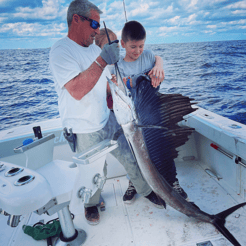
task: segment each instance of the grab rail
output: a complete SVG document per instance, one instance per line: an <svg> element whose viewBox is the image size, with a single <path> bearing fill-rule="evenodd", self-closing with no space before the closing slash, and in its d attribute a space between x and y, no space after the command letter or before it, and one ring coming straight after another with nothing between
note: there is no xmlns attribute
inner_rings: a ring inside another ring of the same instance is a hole
<svg viewBox="0 0 246 246"><path fill-rule="evenodd" d="M228 153L222 149L218 146L212 143L209 145L216 150L220 152L231 159L234 159L234 156ZM246 165L243 161L242 163L242 158L238 156L235 156L235 163L238 164L239 164L246 168Z"/></svg>

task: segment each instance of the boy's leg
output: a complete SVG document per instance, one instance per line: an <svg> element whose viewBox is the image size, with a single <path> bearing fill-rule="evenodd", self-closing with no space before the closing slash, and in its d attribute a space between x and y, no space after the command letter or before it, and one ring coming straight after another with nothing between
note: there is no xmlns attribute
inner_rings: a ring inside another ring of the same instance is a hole
<svg viewBox="0 0 246 246"><path fill-rule="evenodd" d="M151 192L152 190L148 184L145 180L131 151L124 135L123 133L118 139L117 142L118 140L119 147L111 152L119 161L124 167L126 171L138 194L140 194L144 196L148 196Z"/></svg>
<svg viewBox="0 0 246 246"><path fill-rule="evenodd" d="M111 152L121 163L124 167L130 179L128 188L123 198L126 203L131 203L130 200L134 198L135 192L134 188L136 189L137 193L143 195L158 207L163 207L163 201L157 198L157 197L152 190L148 184L145 180L131 151L127 141L124 135L125 134L121 134L117 140L119 147ZM173 161L173 167L175 169L171 171L173 177L173 181L170 185L179 193L185 198L187 198L187 195L179 185L178 180L176 177L176 167ZM121 128L118 124L116 120L114 113L110 118L111 120L109 126L115 131ZM114 128L116 124L116 129Z"/></svg>
<svg viewBox="0 0 246 246"><path fill-rule="evenodd" d="M126 171L129 176L131 181L136 189L137 193L146 196L148 195L153 191L145 180L131 151L127 141L123 133L121 134L120 134L117 140L119 147L112 151L111 154L113 154L119 161L124 167ZM113 112L110 113L109 121L106 127L109 134L107 137L113 139L114 135L121 127L117 122L117 121Z"/></svg>
<svg viewBox="0 0 246 246"><path fill-rule="evenodd" d="M164 201L155 194L150 187L143 177L141 172L135 159L132 154L127 141L124 135L122 134L118 139L118 141L119 147L113 151L112 152L113 155L122 163L125 168L127 172L129 177L130 177L129 186L123 198L123 200L129 200L133 199L134 195L134 189L135 186L137 193L142 195L148 199L152 204L158 208L164 208ZM125 203L132 203L129 201L125 201ZM133 185L134 187L131 186ZM129 196L128 198L126 197Z"/></svg>

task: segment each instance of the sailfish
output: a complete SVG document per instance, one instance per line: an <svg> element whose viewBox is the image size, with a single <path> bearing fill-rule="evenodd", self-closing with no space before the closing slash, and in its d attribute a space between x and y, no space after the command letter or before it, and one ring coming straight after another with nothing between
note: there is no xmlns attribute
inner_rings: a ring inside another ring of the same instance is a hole
<svg viewBox="0 0 246 246"><path fill-rule="evenodd" d="M115 67L117 78L117 85L107 78L110 86L113 99L113 109L118 122L121 126L134 156L145 179L154 192L169 205L183 214L201 221L209 223L216 227L233 245L240 246L240 244L230 232L225 228L226 217L238 209L246 205L246 203L239 204L224 211L214 215L206 213L193 203L186 200L172 188L166 179L166 171L174 160L178 155L177 148L185 143L194 129L186 127L185 128L178 125L185 115L189 114L195 111L191 98L178 94L161 94L158 89L153 87L149 77L145 75L140 76L136 82L136 87L129 90L123 82L116 63Z"/></svg>

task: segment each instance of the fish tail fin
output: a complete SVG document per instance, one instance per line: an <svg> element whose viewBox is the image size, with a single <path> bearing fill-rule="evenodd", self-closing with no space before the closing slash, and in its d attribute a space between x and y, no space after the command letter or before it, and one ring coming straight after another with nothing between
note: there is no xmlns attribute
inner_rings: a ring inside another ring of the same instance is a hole
<svg viewBox="0 0 246 246"><path fill-rule="evenodd" d="M227 216L228 216L238 209L246 205L246 203L241 203L226 210L215 215L214 216L215 219L214 220L213 225L235 246L241 246L241 245L230 232L226 229L225 224L226 220L225 220Z"/></svg>

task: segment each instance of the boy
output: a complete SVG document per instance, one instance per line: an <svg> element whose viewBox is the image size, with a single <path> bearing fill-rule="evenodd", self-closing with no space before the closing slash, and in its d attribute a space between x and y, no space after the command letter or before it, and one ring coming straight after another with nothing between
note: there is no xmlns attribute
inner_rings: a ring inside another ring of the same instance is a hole
<svg viewBox="0 0 246 246"><path fill-rule="evenodd" d="M155 194L147 183L142 176L140 169L138 167L136 162L134 163L129 162L129 161L122 156L126 156L124 155L120 155L124 158L120 161L130 175L131 178L136 185L136 189L138 190L138 193L142 195L150 201L155 207L159 208L163 208L164 201L158 197ZM105 29L100 29L100 34L98 34L95 38L95 42L101 49L107 42L108 44L108 40ZM117 37L114 32L107 28L107 31L111 40L115 40ZM108 106L111 110L113 102L108 96L107 100ZM128 199L124 202L129 203L133 202L134 198L134 196L133 195L132 199ZM111 91L108 84L107 92L109 97L111 95ZM118 139L119 144L121 140L124 135L125 134L121 134ZM113 75L114 79L116 83L116 76L112 74ZM114 65L110 65L113 67L112 72L114 71ZM126 146L129 147L126 141ZM135 186L134 189L135 191Z"/></svg>
<svg viewBox="0 0 246 246"><path fill-rule="evenodd" d="M150 76L153 87L157 87L164 79L164 73L162 59L157 56L155 57L151 50L144 50L144 46L146 38L146 33L144 28L139 22L135 21L128 21L124 26L122 33L121 45L125 49L126 53L124 58L121 57L118 62L118 66L124 82L128 88L136 86L136 80L141 74L146 73ZM168 177L166 178L170 185L181 195L186 199L188 198L187 194L184 191L180 186L177 178L176 177L177 174L175 164L173 161L173 166L169 173ZM126 203L131 203L136 193L134 175L129 173L128 174L130 177L129 186L123 197L123 201ZM125 79L128 78L128 81Z"/></svg>
<svg viewBox="0 0 246 246"><path fill-rule="evenodd" d="M164 79L164 75L163 64L162 59L158 56L154 56L151 50L144 50L144 46L146 37L146 33L144 28L139 22L135 21L128 21L125 25L122 31L122 36L121 43L122 47L126 49L126 54L124 58L121 57L118 63L121 75L124 77L127 77L132 80L131 82L131 86L135 86L135 81L139 75L147 72L151 79L153 87L158 87Z"/></svg>

